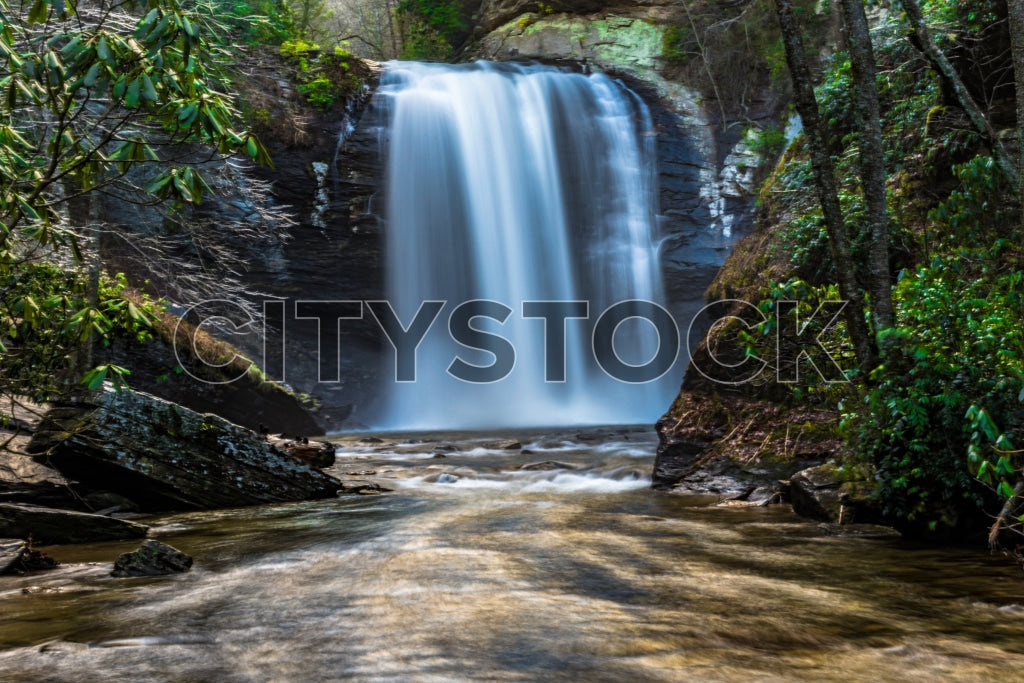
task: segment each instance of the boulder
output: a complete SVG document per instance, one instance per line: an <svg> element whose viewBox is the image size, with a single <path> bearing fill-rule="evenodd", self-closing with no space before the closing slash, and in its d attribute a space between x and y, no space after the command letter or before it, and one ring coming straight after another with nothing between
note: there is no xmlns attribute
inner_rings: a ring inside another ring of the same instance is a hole
<svg viewBox="0 0 1024 683"><path fill-rule="evenodd" d="M829 522L839 521L840 508L843 503L840 490L841 482L836 478L837 467L831 463L801 470L790 478L790 493L793 509L799 515Z"/></svg>
<svg viewBox="0 0 1024 683"><path fill-rule="evenodd" d="M144 542L137 550L120 555L115 562L111 576L120 577L158 576L189 571L193 563L192 557L170 546L155 540L151 539Z"/></svg>
<svg viewBox="0 0 1024 683"><path fill-rule="evenodd" d="M339 481L314 469L277 448L256 433L211 414L203 415L142 392L116 391L107 386L86 402L54 406L47 414L28 447L34 456L89 489L114 492L132 499L142 510L209 509L333 497L341 486Z"/></svg>
<svg viewBox="0 0 1024 683"><path fill-rule="evenodd" d="M42 545L83 543L142 538L146 536L149 527L128 521L93 514L11 503L0 503L0 538L32 538L33 542Z"/></svg>
<svg viewBox="0 0 1024 683"><path fill-rule="evenodd" d="M799 515L824 521L845 524L857 523L878 524L886 521L881 511L877 509L871 497L872 483L864 478L864 474L856 471L842 472L835 464L828 463L802 470L793 475L790 480L789 493L794 511Z"/></svg>
<svg viewBox="0 0 1024 683"><path fill-rule="evenodd" d="M334 443L319 441L311 441L307 438L297 439L288 438L281 435L270 435L267 440L273 447L302 462L313 468L321 469L332 466L336 459Z"/></svg>

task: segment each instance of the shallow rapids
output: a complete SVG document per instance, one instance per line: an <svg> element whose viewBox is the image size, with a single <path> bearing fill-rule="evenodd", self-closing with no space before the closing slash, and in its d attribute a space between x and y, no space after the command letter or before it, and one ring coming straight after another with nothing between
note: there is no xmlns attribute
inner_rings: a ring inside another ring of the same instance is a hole
<svg viewBox="0 0 1024 683"><path fill-rule="evenodd" d="M0 579L0 680L108 681L501 680L860 680L1009 679L1024 666L1024 575L1007 560L978 550L917 547L898 541L827 537L783 507L746 509L708 507L715 499L656 494L648 489L654 441L648 430L612 429L560 434L432 435L361 442L359 436L340 438L337 475L377 482L394 492L321 502L148 518L154 536L196 557L191 574L155 579L110 579L111 559L134 544L107 544L47 549L67 566L54 572ZM522 450L499 448L510 436L521 441Z"/></svg>

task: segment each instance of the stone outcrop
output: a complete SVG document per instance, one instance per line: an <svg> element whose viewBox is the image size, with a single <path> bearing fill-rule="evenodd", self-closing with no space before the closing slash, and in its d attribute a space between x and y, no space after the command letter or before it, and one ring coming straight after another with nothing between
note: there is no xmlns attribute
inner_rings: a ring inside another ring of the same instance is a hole
<svg viewBox="0 0 1024 683"><path fill-rule="evenodd" d="M86 489L110 491L128 498L144 510L179 509L208 509L331 497L338 491L341 483L274 448L258 434L210 414L203 415L141 392L117 392L107 387L88 402L55 406L48 412L28 447L37 459L50 465Z"/></svg>
<svg viewBox="0 0 1024 683"><path fill-rule="evenodd" d="M503 25L518 17L533 17L559 14L588 15L601 12L613 12L626 16L664 17L671 14L672 0L639 0L638 2L618 3L607 0L555 0L551 3L541 4L527 0L482 0L475 15L476 25L474 32L478 36L494 31ZM538 12L542 7L544 11Z"/></svg>
<svg viewBox="0 0 1024 683"><path fill-rule="evenodd" d="M735 395L719 395L685 389L657 424L659 441L651 483L655 489L694 493L734 494L751 487L772 486L779 480L787 480L796 472L832 459L842 459L846 449L835 428L836 415L810 406L794 408L781 404Z"/></svg>
<svg viewBox="0 0 1024 683"><path fill-rule="evenodd" d="M211 368L203 366L193 355L185 355L192 343L191 337L182 336L177 354L173 345L175 317L167 316L156 323L154 338L140 345L135 339L116 339L104 351L104 360L126 367L132 371L127 380L133 389L151 394L200 413L214 413L236 424L255 430L262 425L272 431L313 436L325 431L296 396L281 385L264 380L255 372L231 372L230 368ZM219 371L224 375L212 374Z"/></svg>
<svg viewBox="0 0 1024 683"><path fill-rule="evenodd" d="M185 572L189 571L193 563L192 557L166 544L151 539L144 542L137 550L121 554L115 562L111 576L119 578L130 577L157 576Z"/></svg>
<svg viewBox="0 0 1024 683"><path fill-rule="evenodd" d="M97 542L141 538L146 536L149 527L129 521L87 513L39 507L25 504L2 503L0 507L0 538L32 539L33 543L45 545Z"/></svg>

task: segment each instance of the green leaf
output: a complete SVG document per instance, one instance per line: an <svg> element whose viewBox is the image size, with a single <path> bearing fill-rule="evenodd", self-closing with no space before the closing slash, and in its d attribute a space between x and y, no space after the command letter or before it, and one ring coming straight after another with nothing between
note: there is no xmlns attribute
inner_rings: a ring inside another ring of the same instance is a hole
<svg viewBox="0 0 1024 683"><path fill-rule="evenodd" d="M159 11L157 8L152 8L147 14L139 23L134 35L138 38L142 38L152 30L152 26L156 19Z"/></svg>
<svg viewBox="0 0 1024 683"><path fill-rule="evenodd" d="M90 67L83 80L84 85L91 88L95 85L99 74L100 66L101 66L99 62L95 62Z"/></svg>
<svg viewBox="0 0 1024 683"><path fill-rule="evenodd" d="M47 20L49 13L49 5L43 0L36 0L29 12L27 19L28 23L32 24L37 23L42 23Z"/></svg>
<svg viewBox="0 0 1024 683"><path fill-rule="evenodd" d="M113 56L106 41L105 37L101 37L97 44L97 56L104 62L113 65Z"/></svg>
<svg viewBox="0 0 1024 683"><path fill-rule="evenodd" d="M152 80L149 75L144 73L142 76L142 95L144 99L150 102L155 102L158 100L158 96Z"/></svg>
<svg viewBox="0 0 1024 683"><path fill-rule="evenodd" d="M139 103L140 89L141 85L139 79L133 79L128 86L124 101L126 106L130 108L134 108L138 107Z"/></svg>
<svg viewBox="0 0 1024 683"><path fill-rule="evenodd" d="M179 109L177 117L179 122L186 127L191 127L195 120L198 114L198 103L192 102Z"/></svg>
<svg viewBox="0 0 1024 683"><path fill-rule="evenodd" d="M990 468L990 464L987 460L982 462L977 471L976 478L984 482L988 482L991 477Z"/></svg>

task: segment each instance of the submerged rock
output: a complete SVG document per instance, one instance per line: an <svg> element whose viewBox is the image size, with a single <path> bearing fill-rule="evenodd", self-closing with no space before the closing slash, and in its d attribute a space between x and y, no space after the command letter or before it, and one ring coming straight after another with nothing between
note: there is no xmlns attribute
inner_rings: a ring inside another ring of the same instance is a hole
<svg viewBox="0 0 1024 683"><path fill-rule="evenodd" d="M28 448L37 458L89 489L110 491L130 498L144 510L187 509L209 509L333 497L341 485L339 481L284 453L255 433L212 414L203 415L141 392L116 392L108 387L94 396L93 401L54 407L48 412Z"/></svg>
<svg viewBox="0 0 1024 683"><path fill-rule="evenodd" d="M519 466L517 469L521 471L540 471L557 470L561 469L570 470L576 469L575 465L554 461L545 461L541 462L529 463Z"/></svg>
<svg viewBox="0 0 1024 683"><path fill-rule="evenodd" d="M6 560L3 556L5 541L0 540L0 574L24 574L35 571L42 571L54 569L60 566L59 562L32 547L31 543L25 542L14 542L8 546L11 553L7 555ZM12 555L17 543L21 545L17 555Z"/></svg>
<svg viewBox="0 0 1024 683"><path fill-rule="evenodd" d="M898 538L902 536L896 529L887 526L872 524L845 524L824 523L817 525L823 534L828 536L849 537L880 539L889 538Z"/></svg>
<svg viewBox="0 0 1024 683"><path fill-rule="evenodd" d="M781 482L772 487L763 486L755 487L748 487L742 492L716 503L716 507L765 507L782 502L783 496L781 489Z"/></svg>
<svg viewBox="0 0 1024 683"><path fill-rule="evenodd" d="M41 545L83 543L141 538L146 536L149 527L128 521L93 514L40 507L24 504L2 503L0 507L0 538L29 538Z"/></svg>
<svg viewBox="0 0 1024 683"><path fill-rule="evenodd" d="M345 494L368 495L375 495L392 491L392 489L383 487L374 482L346 482L343 487L339 492L339 496Z"/></svg>
<svg viewBox="0 0 1024 683"><path fill-rule="evenodd" d="M189 571L193 563L192 557L166 544L151 539L144 542L137 550L120 555L116 561L111 576L120 577L156 576Z"/></svg>
<svg viewBox="0 0 1024 683"><path fill-rule="evenodd" d="M489 442L482 444L482 448L493 450L518 450L522 449L522 444L519 440L512 439Z"/></svg>

